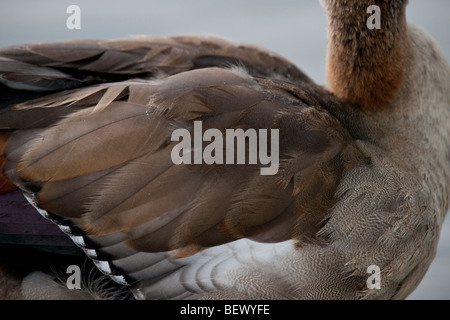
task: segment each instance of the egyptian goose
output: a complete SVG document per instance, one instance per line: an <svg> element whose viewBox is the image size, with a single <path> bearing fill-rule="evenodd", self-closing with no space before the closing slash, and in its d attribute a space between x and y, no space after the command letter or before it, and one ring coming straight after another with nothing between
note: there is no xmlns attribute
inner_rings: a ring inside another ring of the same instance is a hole
<svg viewBox="0 0 450 320"><path fill-rule="evenodd" d="M25 275L16 266L29 267L28 255L18 254L19 247L41 259L41 270L46 270L46 258L66 266L86 254L101 271L139 299L404 299L417 287L433 259L450 197L450 67L435 42L423 31L405 22L406 0L379 1L381 28L368 28L366 22L371 1L349 1L344 5L336 0L322 0L329 21L327 69L328 88L318 86L291 63L277 55L252 46L236 45L220 38L193 36L169 37L141 37L110 41L79 41L12 46L0 49L0 149L1 159L0 194L2 251L1 285L17 289L2 293L10 298L54 298L55 287L38 287L52 277L38 271ZM250 163L251 153L239 164L220 161L215 156L231 151L223 144L215 147L208 160L195 157L222 137L215 134L205 138L205 132L224 134L236 129L254 130L262 140L262 132L278 133L277 140L264 139L279 156L274 162L275 171L263 175L267 162ZM172 139L175 132L194 134L197 129L204 138L198 146L176 154L179 162L173 161L173 152L180 141ZM369 279L378 269L377 287Z"/></svg>

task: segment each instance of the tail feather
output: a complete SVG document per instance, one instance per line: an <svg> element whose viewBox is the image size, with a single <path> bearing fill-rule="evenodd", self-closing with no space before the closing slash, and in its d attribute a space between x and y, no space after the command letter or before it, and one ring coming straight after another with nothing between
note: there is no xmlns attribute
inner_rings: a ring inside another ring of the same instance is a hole
<svg viewBox="0 0 450 320"><path fill-rule="evenodd" d="M55 272L54 274L49 274L38 271L31 272L23 280L21 286L21 292L24 299L29 300L125 300L133 298L127 287L120 287L116 284L107 276L102 274L97 269L92 269L88 272L82 271L82 275L79 288L72 288L67 285L67 281L70 281L67 274Z"/></svg>

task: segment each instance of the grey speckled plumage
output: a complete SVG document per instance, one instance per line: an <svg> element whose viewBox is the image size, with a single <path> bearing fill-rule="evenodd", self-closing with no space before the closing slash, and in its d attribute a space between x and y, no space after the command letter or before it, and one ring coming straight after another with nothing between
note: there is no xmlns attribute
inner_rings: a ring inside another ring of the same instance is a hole
<svg viewBox="0 0 450 320"><path fill-rule="evenodd" d="M136 297L149 299L184 298L213 299L224 298L283 299L404 299L420 282L435 254L441 226L449 205L450 155L450 69L435 43L422 31L399 20L386 25L369 58L358 50L358 44L371 33L361 29L361 39L340 30L336 37L336 19L355 18L359 13L330 0L324 2L330 20L330 91L315 84L297 68L281 57L258 48L234 44L222 39L192 36L167 38L143 37L111 41L80 41L7 47L0 50L0 169L0 196L5 198L14 186L18 187L41 214L53 221L92 259L99 269L132 290ZM278 174L271 176L260 175L260 165L174 165L170 156L174 143L170 138L176 128L194 129L194 121L202 121L203 129L280 129L280 158ZM397 66L405 75L393 78L388 98L382 98L383 88L370 88L394 72L388 65L367 79L365 68L385 51L397 36L408 40L391 50L400 54ZM367 288L368 268L372 264L381 268L381 289ZM403 18L405 1L395 1L395 7L384 6ZM352 63L354 79L343 84L342 78ZM352 61L335 58L344 53L357 55ZM376 92L373 105L368 105L370 89ZM355 46L341 46L344 40L354 42ZM357 87L358 78L365 83L362 89Z"/></svg>

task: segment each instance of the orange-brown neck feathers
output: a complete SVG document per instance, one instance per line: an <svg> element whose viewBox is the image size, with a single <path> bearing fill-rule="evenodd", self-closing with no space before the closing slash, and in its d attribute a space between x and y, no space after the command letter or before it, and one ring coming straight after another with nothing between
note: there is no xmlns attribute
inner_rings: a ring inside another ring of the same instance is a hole
<svg viewBox="0 0 450 320"><path fill-rule="evenodd" d="M395 98L404 82L408 58L408 49L407 26L405 14L406 1L402 0L354 1L345 1L329 0L326 6L329 22L328 39L327 70L328 84L331 91L340 98L368 110L376 110L385 106ZM379 11L368 8L373 4L377 5Z"/></svg>

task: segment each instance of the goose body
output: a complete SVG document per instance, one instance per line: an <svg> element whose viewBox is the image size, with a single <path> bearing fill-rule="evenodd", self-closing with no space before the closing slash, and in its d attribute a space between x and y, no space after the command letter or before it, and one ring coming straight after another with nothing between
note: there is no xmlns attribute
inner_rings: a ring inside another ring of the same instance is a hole
<svg viewBox="0 0 450 320"><path fill-rule="evenodd" d="M8 218L22 216L20 222L3 218L3 242L19 239L23 247L64 257L88 256L100 271L141 299L404 299L418 286L435 255L441 227L449 207L450 157L450 67L436 43L423 31L406 23L405 11L406 1L382 1L381 10L386 22L379 31L365 28L367 1L352 2L353 8L336 1L323 1L329 20L328 89L317 85L293 64L276 54L252 46L238 45L223 39L200 36L164 37L141 37L110 41L79 41L12 46L0 49L0 203ZM202 123L202 130L217 129L224 133L231 129L279 130L279 161L275 175L261 175L262 163L174 163L171 154L178 142L173 139L173 131L182 129L193 133L196 121ZM39 274L26 277L10 277L19 298L37 298ZM31 233L41 241L32 240L15 228L23 222L32 227ZM370 270L379 270L380 287L370 287ZM5 267L0 271L9 274L11 268Z"/></svg>

